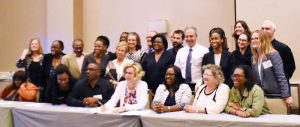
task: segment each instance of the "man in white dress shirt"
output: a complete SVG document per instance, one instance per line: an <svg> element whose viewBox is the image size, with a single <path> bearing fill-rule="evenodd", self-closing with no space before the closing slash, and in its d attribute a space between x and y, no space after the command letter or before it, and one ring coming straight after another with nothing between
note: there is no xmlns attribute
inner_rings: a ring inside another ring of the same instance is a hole
<svg viewBox="0 0 300 127"><path fill-rule="evenodd" d="M197 82L202 82L202 75L201 68L203 55L210 51L205 47L197 43L197 29L194 27L186 27L185 30L185 41L187 45L182 48L178 51L174 65L178 66L181 70L182 71L182 75L185 79L187 84L189 84L192 90L194 90L194 87ZM189 61L190 63L186 62Z"/></svg>

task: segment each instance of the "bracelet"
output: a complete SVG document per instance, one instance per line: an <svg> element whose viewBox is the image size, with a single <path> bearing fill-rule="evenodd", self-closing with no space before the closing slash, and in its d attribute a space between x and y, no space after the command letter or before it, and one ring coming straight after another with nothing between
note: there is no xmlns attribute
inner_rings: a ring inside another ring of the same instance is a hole
<svg viewBox="0 0 300 127"><path fill-rule="evenodd" d="M171 112L171 107L169 106L167 106L168 110L168 112Z"/></svg>

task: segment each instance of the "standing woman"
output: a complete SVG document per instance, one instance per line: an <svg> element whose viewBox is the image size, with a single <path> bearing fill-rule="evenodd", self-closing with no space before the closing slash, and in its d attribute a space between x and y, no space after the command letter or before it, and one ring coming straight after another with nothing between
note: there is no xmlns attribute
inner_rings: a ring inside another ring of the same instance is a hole
<svg viewBox="0 0 300 127"><path fill-rule="evenodd" d="M282 98L289 108L293 102L289 88L288 82L285 76L283 68L283 63L281 58L279 54L272 46L271 42L263 31L259 30L257 30L252 33L251 40L251 50L253 55L252 64L252 69L254 72L256 76L256 82L261 86L264 91L266 96L269 97L277 97Z"/></svg>
<svg viewBox="0 0 300 127"><path fill-rule="evenodd" d="M142 79L140 78L144 76L144 72L141 67L139 63L132 63L134 64L129 64L125 66L124 71L125 81L121 81L117 86L115 91L111 98L102 108L102 110L114 108L114 112L118 112L118 113L127 111L145 109L145 107L147 103L147 92L148 90L147 83L141 80ZM117 107L116 107L118 103L119 101L121 106Z"/></svg>
<svg viewBox="0 0 300 127"><path fill-rule="evenodd" d="M219 66L211 64L210 64L203 67L203 80L204 84L201 83L203 82L199 82L195 85L197 86L195 89L196 91L194 100L192 105L186 105L183 110L189 113L200 113L213 114L217 114L221 113L224 109L227 103L229 96L230 88L222 82L224 82L224 77L222 72Z"/></svg>
<svg viewBox="0 0 300 127"><path fill-rule="evenodd" d="M231 75L235 62L234 64L233 55L228 51L227 42L227 38L226 38L224 30L222 28L216 27L217 28L213 28L209 33L209 35L210 47L213 49L204 55L202 63L202 66L209 64L214 64L220 66L222 70L224 75L225 81L224 83L228 85L230 87L232 87L232 82L230 78L230 73Z"/></svg>
<svg viewBox="0 0 300 127"><path fill-rule="evenodd" d="M109 45L109 41L107 37L103 36L99 36L94 43L94 52L93 52L90 54L85 56L83 62L81 73L81 78L86 77L87 67L90 63L96 63L100 65L100 77L104 77L106 69L106 67L108 63L112 57L112 53L108 52L107 53L107 49Z"/></svg>
<svg viewBox="0 0 300 127"><path fill-rule="evenodd" d="M40 40L39 38L32 38L30 42L27 50L25 48L20 58L17 62L16 66L19 68L25 68L25 71L29 79L29 81L39 87L43 85L42 78L42 67L43 57L44 59L43 51Z"/></svg>
<svg viewBox="0 0 300 127"><path fill-rule="evenodd" d="M240 35L238 39L238 47L240 48L238 48L234 51L232 53L234 57L235 63L237 65L247 65L251 67L252 64L251 59L252 57L250 45L250 34L244 33L240 34Z"/></svg>
<svg viewBox="0 0 300 127"><path fill-rule="evenodd" d="M235 45L237 50L239 48L238 44L238 40L239 36L243 33L245 33L249 35L251 35L251 32L246 22L242 20L239 20L235 23L234 28L234 34L233 32L232 36L235 40Z"/></svg>
<svg viewBox="0 0 300 127"><path fill-rule="evenodd" d="M184 84L185 80L182 76L181 71L177 66L169 66L165 74L165 76L163 84L160 84L156 91L156 93L152 103L152 109L156 112L160 113L165 112L171 112L178 111L182 110L185 105L190 103L190 102L192 95L191 89L188 84Z"/></svg>
<svg viewBox="0 0 300 127"><path fill-rule="evenodd" d="M128 52L128 46L126 42L124 41L122 41L118 43L116 47L116 56L117 58L109 62L107 66L106 71L105 78L109 80L114 86L118 85L119 82L123 80L124 80L123 72L125 65L134 63L133 62L133 61L128 59L125 57L127 52Z"/></svg>
<svg viewBox="0 0 300 127"><path fill-rule="evenodd" d="M134 61L135 62L141 63L141 62L145 56L147 54L141 50L141 43L139 35L135 32L132 32L128 34L128 40L127 38L128 47L129 49L127 54L126 55L127 58Z"/></svg>
<svg viewBox="0 0 300 127"><path fill-rule="evenodd" d="M155 92L158 86L162 83L164 79L164 75L168 67L173 64L172 58L169 54L165 52L168 47L168 43L166 38L165 36L161 34L156 34L158 35L153 36L151 40L153 49L154 49L154 52L151 52L146 56L142 62L142 66L144 71L145 71L145 77L142 79L147 82L149 89L153 92Z"/></svg>
<svg viewBox="0 0 300 127"><path fill-rule="evenodd" d="M64 45L62 41L60 40L55 40L52 42L51 49L51 53L45 55L43 62L43 81L45 84L43 89L42 87L41 101L44 101L45 93L48 86L51 85L51 80L54 78L55 70L58 65L62 63L62 58L65 54L62 52L64 48Z"/></svg>

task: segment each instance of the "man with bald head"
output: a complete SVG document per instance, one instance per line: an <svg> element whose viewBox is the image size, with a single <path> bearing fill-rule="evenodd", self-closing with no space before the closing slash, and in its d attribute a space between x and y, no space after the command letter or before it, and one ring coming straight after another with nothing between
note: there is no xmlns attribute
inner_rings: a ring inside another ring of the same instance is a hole
<svg viewBox="0 0 300 127"><path fill-rule="evenodd" d="M185 82L190 85L191 89L194 90L195 84L202 81L202 74L201 69L202 61L204 54L208 53L209 49L197 43L197 31L196 27L186 27L185 30L185 41L187 45L180 49L179 50L177 53L174 65L178 66L181 69L182 75L185 79Z"/></svg>
<svg viewBox="0 0 300 127"><path fill-rule="evenodd" d="M285 44L277 40L276 40L274 35L276 30L276 26L272 21L268 20L267 20L263 22L261 28L268 36L271 41L272 45L273 46L275 50L277 50L281 57L283 62L284 70L286 77L289 80L292 76L296 68L295 65L295 63L292 51L291 50L288 45Z"/></svg>
<svg viewBox="0 0 300 127"><path fill-rule="evenodd" d="M73 53L63 56L62 61L63 64L67 66L72 76L78 80L80 79L82 66L85 54L83 53L84 43L82 39L75 39L72 46L73 48Z"/></svg>

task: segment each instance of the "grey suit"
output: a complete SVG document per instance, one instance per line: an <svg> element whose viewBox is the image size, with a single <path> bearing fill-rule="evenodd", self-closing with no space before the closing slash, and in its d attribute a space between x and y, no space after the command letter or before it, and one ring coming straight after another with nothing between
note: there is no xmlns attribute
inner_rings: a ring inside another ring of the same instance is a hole
<svg viewBox="0 0 300 127"><path fill-rule="evenodd" d="M264 91L267 96L270 95L282 97L289 97L291 96L288 86L289 88L288 83L284 73L283 64L282 60L278 52L276 50L275 52L268 56L267 55L267 59L263 60L262 63L268 61L269 59L272 64L272 66L267 68L264 68L263 64L261 66L261 79L260 81L258 70L258 64L252 64L252 68L254 72L257 84L258 84L262 87Z"/></svg>

